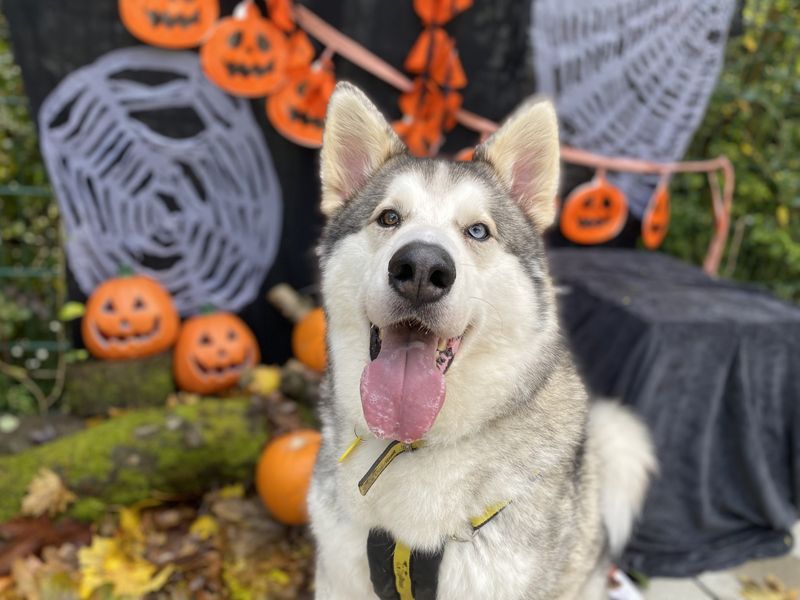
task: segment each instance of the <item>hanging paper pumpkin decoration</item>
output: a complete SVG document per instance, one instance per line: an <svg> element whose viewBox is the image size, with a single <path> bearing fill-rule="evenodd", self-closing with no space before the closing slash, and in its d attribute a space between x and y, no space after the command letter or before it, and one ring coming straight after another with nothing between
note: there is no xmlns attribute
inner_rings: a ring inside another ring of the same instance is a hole
<svg viewBox="0 0 800 600"><path fill-rule="evenodd" d="M262 17L258 8L251 0L246 0L237 6L233 16L220 20L202 47L200 54L201 65L207 77L220 88L233 95L248 97L258 97L267 95L277 90L286 80L287 45L283 34L268 20Z"/></svg>
<svg viewBox="0 0 800 600"><path fill-rule="evenodd" d="M441 25L449 21L456 15L472 6L472 0L414 0L414 10L423 22L427 25Z"/></svg>
<svg viewBox="0 0 800 600"><path fill-rule="evenodd" d="M470 161L473 159L475 151L475 147L468 147L463 149L456 154L454 158L457 161Z"/></svg>
<svg viewBox="0 0 800 600"><path fill-rule="evenodd" d="M267 8L270 19L277 27L286 32L292 31L296 28L292 7L292 0L267 0Z"/></svg>
<svg viewBox="0 0 800 600"><path fill-rule="evenodd" d="M616 237L624 227L628 213L628 204L622 191L609 183L601 173L592 181L575 188L563 204L560 219L561 232L568 239L574 242L587 245L604 243Z"/></svg>
<svg viewBox="0 0 800 600"><path fill-rule="evenodd" d="M266 103L267 114L272 124L283 136L300 145L313 148L321 147L325 115L328 102L336 84L332 63L327 60L316 62L307 69L304 74L294 79L280 91L269 97Z"/></svg>
<svg viewBox="0 0 800 600"><path fill-rule="evenodd" d="M315 50L307 34L303 30L299 29L287 36L288 51L286 70L289 79L294 79L304 75L311 66L314 58Z"/></svg>
<svg viewBox="0 0 800 600"><path fill-rule="evenodd" d="M404 64L405 69L412 73L426 73L430 79L439 85L454 88L463 88L467 83L467 78L455 47L455 42L442 28L434 27L422 32L413 46Z"/></svg>
<svg viewBox="0 0 800 600"><path fill-rule="evenodd" d="M644 215L642 222L642 238L644 246L651 250L657 249L663 242L668 230L670 218L670 200L667 183L664 181L659 184L656 189L652 198L649 203Z"/></svg>
<svg viewBox="0 0 800 600"><path fill-rule="evenodd" d="M236 384L245 371L260 361L260 352L254 335L244 322L234 314L226 312L213 312L189 318L183 325L174 351L173 368L177 385L183 390L200 394L211 394L230 388Z"/></svg>
<svg viewBox="0 0 800 600"><path fill-rule="evenodd" d="M167 350L177 339L180 321L177 311L168 292L156 281L148 277L131 275L110 279L96 288L88 299L81 329L84 343L93 356L104 359L131 359L153 355Z"/></svg>
<svg viewBox="0 0 800 600"><path fill-rule="evenodd" d="M119 0L118 6L121 19L127 30L136 38L148 44L170 49L191 48L199 45L217 20L219 16L219 0Z"/></svg>
<svg viewBox="0 0 800 600"><path fill-rule="evenodd" d="M421 157L435 155L444 140L441 125L441 121L435 120L424 121L410 117L404 117L403 119L393 122L392 126L396 133L402 138L409 150L413 155Z"/></svg>
<svg viewBox="0 0 800 600"><path fill-rule="evenodd" d="M287 525L302 525L308 522L307 496L314 467L321 443L321 436L319 432L311 429L301 429L274 438L266 446L257 464L255 482L259 495L266 507L275 518Z"/></svg>

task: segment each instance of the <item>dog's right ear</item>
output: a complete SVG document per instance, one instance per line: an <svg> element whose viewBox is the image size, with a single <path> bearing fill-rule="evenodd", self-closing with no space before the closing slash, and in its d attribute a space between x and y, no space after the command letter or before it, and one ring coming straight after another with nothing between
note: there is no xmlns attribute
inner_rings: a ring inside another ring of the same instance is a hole
<svg viewBox="0 0 800 600"><path fill-rule="evenodd" d="M358 88L346 82L339 82L336 87L328 104L321 154L322 212L329 217L343 206L366 182L371 175L391 157L404 152L405 146L378 110Z"/></svg>

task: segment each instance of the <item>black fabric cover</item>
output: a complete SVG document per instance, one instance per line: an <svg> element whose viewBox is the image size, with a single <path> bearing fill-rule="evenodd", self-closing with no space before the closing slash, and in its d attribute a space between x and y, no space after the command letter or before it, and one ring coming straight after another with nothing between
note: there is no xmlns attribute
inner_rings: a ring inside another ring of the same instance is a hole
<svg viewBox="0 0 800 600"><path fill-rule="evenodd" d="M645 419L653 434L662 471L650 491L643 516L625 555L623 566L652 575L687 576L706 570L725 568L751 559L787 553L792 541L788 530L798 518L800 486L800 309L752 288L711 279L700 270L660 254L628 250L594 249L559 249L550 251L551 269L558 283L563 324L586 380L595 394L621 399Z"/></svg>

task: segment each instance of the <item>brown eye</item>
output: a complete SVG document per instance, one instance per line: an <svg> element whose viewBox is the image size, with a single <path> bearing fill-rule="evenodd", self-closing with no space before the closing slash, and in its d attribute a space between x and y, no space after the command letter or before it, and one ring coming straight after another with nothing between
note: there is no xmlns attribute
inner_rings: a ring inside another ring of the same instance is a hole
<svg viewBox="0 0 800 600"><path fill-rule="evenodd" d="M199 342L199 344L205 346L210 345L211 343L211 339L209 335L208 334L204 334L200 337Z"/></svg>
<svg viewBox="0 0 800 600"><path fill-rule="evenodd" d="M237 336L236 335L235 331L231 329L227 332L227 336L228 340L232 341L236 339Z"/></svg>
<svg viewBox="0 0 800 600"><path fill-rule="evenodd" d="M136 297L134 300L133 305L133 309L136 310L141 310L145 308L145 304L144 300L140 297Z"/></svg>
<svg viewBox="0 0 800 600"><path fill-rule="evenodd" d="M115 309L115 306L112 300L109 299L104 303L102 307L102 311L106 313L113 313Z"/></svg>
<svg viewBox="0 0 800 600"><path fill-rule="evenodd" d="M398 226L400 223L400 217L396 210L389 209L382 212L378 217L377 221L379 225L386 228L390 228Z"/></svg>

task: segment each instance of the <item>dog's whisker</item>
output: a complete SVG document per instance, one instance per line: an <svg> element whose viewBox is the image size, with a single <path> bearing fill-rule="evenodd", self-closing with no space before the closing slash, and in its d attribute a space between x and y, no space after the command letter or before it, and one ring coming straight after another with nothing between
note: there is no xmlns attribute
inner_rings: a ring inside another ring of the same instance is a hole
<svg viewBox="0 0 800 600"><path fill-rule="evenodd" d="M486 299L474 296L470 296L469 299L473 300L477 300L485 303L491 307L494 311L496 315L500 322L500 332L496 335L504 335L504 320L501 313L497 307Z"/></svg>

